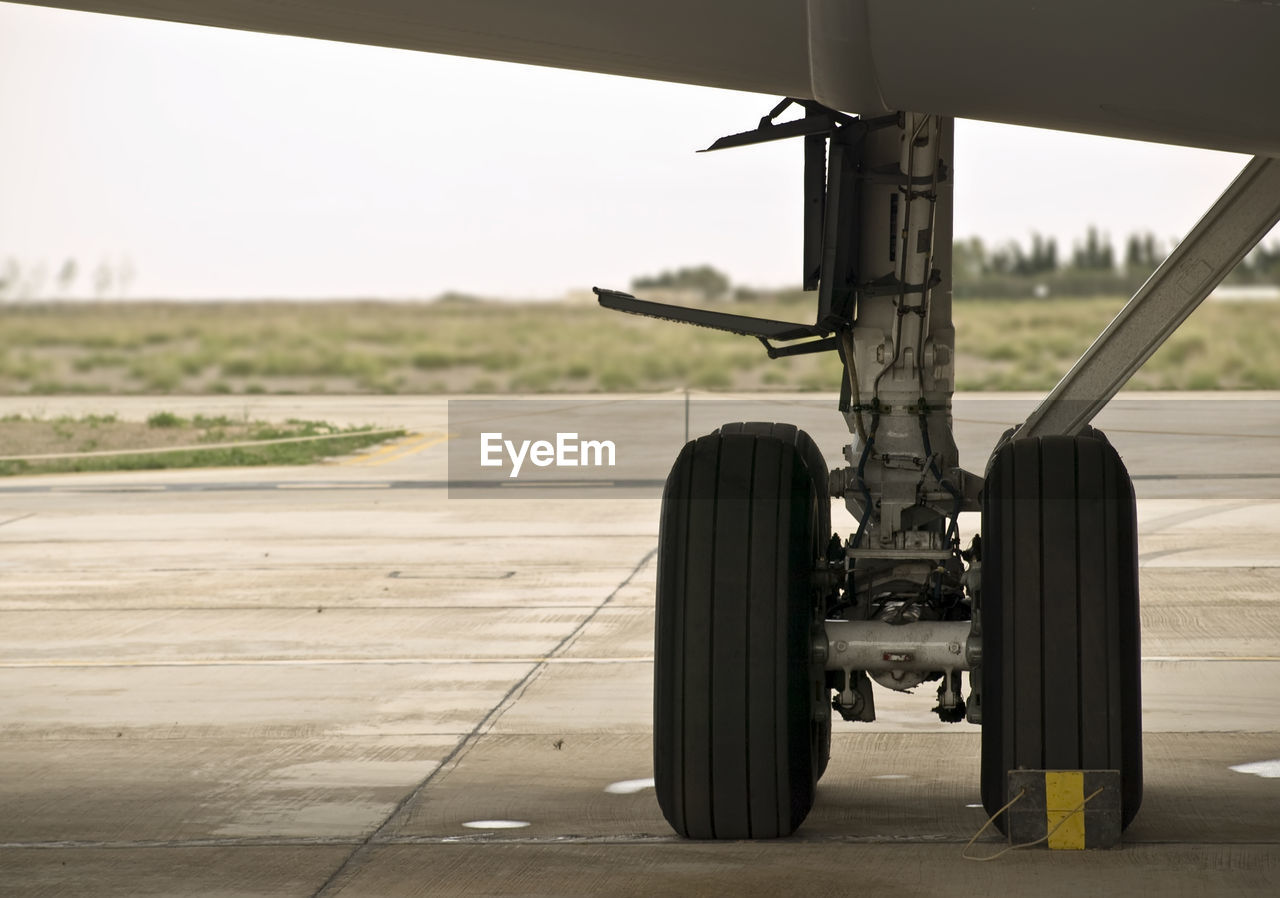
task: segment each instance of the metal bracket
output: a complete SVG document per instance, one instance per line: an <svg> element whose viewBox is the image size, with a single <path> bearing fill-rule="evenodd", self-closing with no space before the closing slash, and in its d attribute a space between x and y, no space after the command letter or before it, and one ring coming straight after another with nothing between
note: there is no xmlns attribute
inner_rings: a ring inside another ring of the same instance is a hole
<svg viewBox="0 0 1280 898"><path fill-rule="evenodd" d="M926 672L970 669L969 654L966 650L971 628L969 621L922 621L900 625L895 625L879 621L852 621L830 620L825 622L828 645L826 670L848 669L875 672L896 670Z"/></svg>
<svg viewBox="0 0 1280 898"><path fill-rule="evenodd" d="M618 291L594 288L602 307L664 320L697 325L759 339L771 359L827 351L842 351L839 339L831 336L851 325L858 282L856 269L862 142L869 130L888 125L888 120L865 120L833 110L813 101L785 98L763 117L756 129L718 139L706 151L725 149L791 137L804 137L804 290L819 290L817 314L812 325L672 305L643 299ZM773 120L792 104L803 107L805 116L777 125ZM895 284L889 285L895 292L924 292L925 287ZM770 342L802 341L806 342L779 347Z"/></svg>
<svg viewBox="0 0 1280 898"><path fill-rule="evenodd" d="M765 338L759 338L766 350L768 357L772 359L834 350L838 350L838 339L833 336L786 346L775 347Z"/></svg>
<svg viewBox="0 0 1280 898"><path fill-rule="evenodd" d="M811 100L785 98L761 119L756 129L719 138L701 152L710 152L800 136L828 135L840 127L859 123L859 118L842 113ZM793 104L805 108L805 117L776 125L774 119Z"/></svg>
<svg viewBox="0 0 1280 898"><path fill-rule="evenodd" d="M597 287L593 289L602 307L638 315L700 326L745 336L752 336L764 341L769 340L791 341L812 337L823 337L832 331L818 325L811 325L680 306L640 299L630 294ZM771 348L771 355L782 350L773 349L766 343L766 348Z"/></svg>

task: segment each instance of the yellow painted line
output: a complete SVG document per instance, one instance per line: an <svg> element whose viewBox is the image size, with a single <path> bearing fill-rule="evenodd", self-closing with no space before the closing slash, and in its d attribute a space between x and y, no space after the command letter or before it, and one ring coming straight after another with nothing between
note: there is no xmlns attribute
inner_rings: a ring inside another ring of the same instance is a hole
<svg viewBox="0 0 1280 898"><path fill-rule="evenodd" d="M1046 830L1049 834L1048 847L1052 849L1081 850L1085 849L1085 820L1082 806L1084 802L1082 771L1045 771Z"/></svg>
<svg viewBox="0 0 1280 898"><path fill-rule="evenodd" d="M403 459L454 438L456 434L447 433L428 437L423 441L403 448L403 451L397 452L366 463L368 467L379 466Z"/></svg>
<svg viewBox="0 0 1280 898"><path fill-rule="evenodd" d="M414 432L407 434L400 438L370 451L360 453L342 462L343 465L358 465L396 450L399 446L403 446L406 442L423 438L423 434Z"/></svg>
<svg viewBox="0 0 1280 898"><path fill-rule="evenodd" d="M426 435L414 432L407 434L398 439L366 452L360 453L339 463L345 466L360 465L371 459L385 455L396 450L409 442L423 439Z"/></svg>
<svg viewBox="0 0 1280 898"><path fill-rule="evenodd" d="M453 437L453 434L432 432L426 433L412 433L399 440L366 453L355 456L340 463L345 466L378 466L416 453Z"/></svg>

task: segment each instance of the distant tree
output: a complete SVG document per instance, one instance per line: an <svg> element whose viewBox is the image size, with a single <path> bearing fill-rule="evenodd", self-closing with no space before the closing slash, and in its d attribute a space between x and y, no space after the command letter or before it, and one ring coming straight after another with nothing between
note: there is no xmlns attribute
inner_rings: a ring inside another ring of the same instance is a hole
<svg viewBox="0 0 1280 898"><path fill-rule="evenodd" d="M1114 253L1109 236L1100 235L1096 227L1091 225L1087 231L1084 244L1077 244L1074 249L1072 260L1072 267L1085 271L1108 271L1115 268Z"/></svg>
<svg viewBox="0 0 1280 898"><path fill-rule="evenodd" d="M1009 241L989 253L986 273L1002 275L1015 275L1025 273L1027 266L1026 256L1021 247L1016 241Z"/></svg>
<svg viewBox="0 0 1280 898"><path fill-rule="evenodd" d="M1024 277L1035 273L1035 252L1037 248L1034 243L1040 241L1039 235L1033 235L1034 239L1031 254L1025 252L1020 244L1015 241L1010 243L1011 253L1011 269L1013 274Z"/></svg>
<svg viewBox="0 0 1280 898"><path fill-rule="evenodd" d="M1276 282L1280 284L1280 240L1269 246L1259 246L1257 250L1259 254L1257 261L1263 273Z"/></svg>
<svg viewBox="0 0 1280 898"><path fill-rule="evenodd" d="M1058 266L1056 241L1052 238L1045 238L1038 233L1033 232L1031 250L1026 262L1024 274L1033 275L1049 273L1056 271Z"/></svg>
<svg viewBox="0 0 1280 898"><path fill-rule="evenodd" d="M0 297L7 297L16 294L19 281L21 277L21 267L16 258L11 256L6 258L3 267L0 271Z"/></svg>
<svg viewBox="0 0 1280 898"><path fill-rule="evenodd" d="M696 267L682 268L675 271L665 271L658 275L638 277L632 281L632 289L639 290L650 288L689 290L697 291L708 297L722 296L727 293L730 287L730 279L725 275L708 264Z"/></svg>
<svg viewBox="0 0 1280 898"><path fill-rule="evenodd" d="M955 277L970 280L974 280L987 273L988 260L985 246L980 237L970 237L954 241L953 250L952 266Z"/></svg>
<svg viewBox="0 0 1280 898"><path fill-rule="evenodd" d="M1135 269L1143 267L1141 238L1136 234L1131 234L1126 241L1125 262L1126 269Z"/></svg>
<svg viewBox="0 0 1280 898"><path fill-rule="evenodd" d="M1164 254L1163 249L1157 242L1154 234L1148 231L1143 237L1143 250L1145 258L1145 264L1149 265L1153 271L1163 260Z"/></svg>
<svg viewBox="0 0 1280 898"><path fill-rule="evenodd" d="M1237 267L1235 279L1258 283L1270 283L1280 285L1280 240L1271 244L1260 244L1247 254Z"/></svg>
<svg viewBox="0 0 1280 898"><path fill-rule="evenodd" d="M1160 262L1160 250L1155 237L1150 231L1142 234L1132 234L1126 239L1124 268L1129 272L1149 272L1154 270Z"/></svg>
<svg viewBox="0 0 1280 898"><path fill-rule="evenodd" d="M56 277L58 290L61 295L65 296L70 293L75 280L78 274L78 266L76 261L73 257L68 257L61 266Z"/></svg>

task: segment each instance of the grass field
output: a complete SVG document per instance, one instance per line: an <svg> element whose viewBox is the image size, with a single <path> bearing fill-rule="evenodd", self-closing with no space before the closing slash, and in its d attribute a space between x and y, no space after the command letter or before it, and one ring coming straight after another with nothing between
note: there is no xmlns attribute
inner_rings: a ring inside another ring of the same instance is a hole
<svg viewBox="0 0 1280 898"><path fill-rule="evenodd" d="M833 353L770 361L756 340L605 311L595 306L448 301L429 304L361 302L265 303L57 303L0 306L0 394L333 393L473 393L668 390L834 390L840 382L839 364ZM956 302L958 390L1046 390L1054 384L1122 305L1122 299L960 300ZM1139 373L1130 387L1142 389L1280 389L1280 303L1207 303ZM737 313L812 321L812 295L724 305Z"/></svg>
<svg viewBox="0 0 1280 898"><path fill-rule="evenodd" d="M377 430L368 427L341 428L322 422L293 419L281 424L225 417L196 416L189 419L164 411L152 414L146 421L121 421L114 415L42 418L16 415L0 418L0 476L6 475L227 466L306 464L330 457L344 455L404 434L403 430Z"/></svg>

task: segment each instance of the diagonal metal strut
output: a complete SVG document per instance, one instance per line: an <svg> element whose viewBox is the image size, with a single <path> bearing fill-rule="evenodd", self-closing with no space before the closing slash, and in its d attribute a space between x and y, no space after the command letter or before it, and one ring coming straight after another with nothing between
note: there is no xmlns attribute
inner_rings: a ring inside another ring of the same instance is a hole
<svg viewBox="0 0 1280 898"><path fill-rule="evenodd" d="M1253 158L1208 211L1015 433L1015 439L1080 432L1237 264L1280 219L1280 159L1260 156Z"/></svg>

